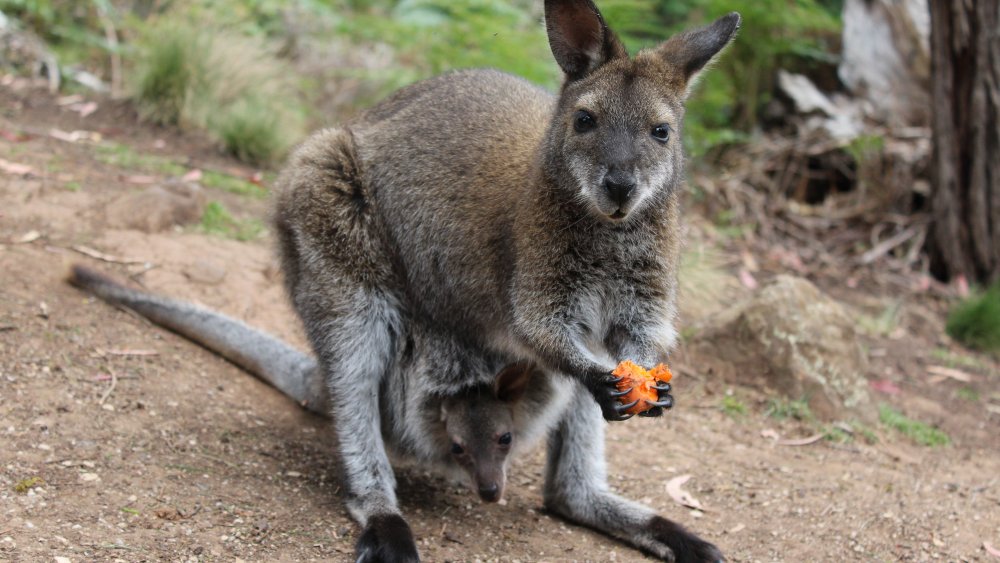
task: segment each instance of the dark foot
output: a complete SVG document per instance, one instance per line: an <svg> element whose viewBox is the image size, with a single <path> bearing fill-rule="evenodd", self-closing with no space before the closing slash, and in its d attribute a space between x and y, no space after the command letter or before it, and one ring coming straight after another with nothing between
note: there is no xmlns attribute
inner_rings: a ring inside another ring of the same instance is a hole
<svg viewBox="0 0 1000 563"><path fill-rule="evenodd" d="M414 539L409 526L401 516L393 514L377 516L370 518L356 545L356 563L419 563L419 557Z"/></svg>
<svg viewBox="0 0 1000 563"><path fill-rule="evenodd" d="M626 414L625 411L635 405L635 402L624 404L619 399L629 391L618 391L616 384L621 378L606 374L599 374L590 379L592 383L588 388L600 407L605 421L623 421L631 418L633 414Z"/></svg>
<svg viewBox="0 0 1000 563"><path fill-rule="evenodd" d="M723 563L725 559L717 547L697 537L678 524L659 516L654 516L647 524L647 529L654 539L667 545L674 552L674 562L679 563Z"/></svg>
<svg viewBox="0 0 1000 563"><path fill-rule="evenodd" d="M624 421L634 416L624 412L636 405L637 401L622 403L621 398L629 393L631 389L619 391L615 385L622 379L609 374L600 374L591 378L592 384L589 389L601 409L604 419L608 421ZM664 409L670 409L673 405L673 398L670 394L671 386L667 383L661 383L657 386L658 394L658 400L654 403L650 403L652 408L639 414L646 417L656 417L661 415Z"/></svg>

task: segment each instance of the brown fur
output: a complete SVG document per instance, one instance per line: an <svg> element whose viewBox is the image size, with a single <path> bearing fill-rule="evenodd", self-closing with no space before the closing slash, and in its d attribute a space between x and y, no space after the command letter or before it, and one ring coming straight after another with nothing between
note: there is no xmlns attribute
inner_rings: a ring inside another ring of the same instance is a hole
<svg viewBox="0 0 1000 563"><path fill-rule="evenodd" d="M621 521L651 522L651 511L606 493L598 443L603 437L593 399L606 420L624 419L608 374L622 358L648 365L664 360L673 345L680 241L679 195L683 181L683 102L696 73L732 39L740 20L735 13L630 58L590 0L546 0L546 23L553 54L568 78L556 98L519 78L489 70L453 72L404 88L345 127L318 132L296 152L278 182L275 220L290 295L305 325L335 399L333 409L342 445L352 506L361 523L398 511L377 425L378 404L368 397L379 384L392 385L393 362L416 330L439 330L471 357L487 357L498 363L533 362L546 372L571 375L589 395L566 389L574 402L552 439L546 502L567 517L620 536L663 557L685 558L672 548L697 544L692 553L717 554L715 548L693 536L667 541L655 533L631 537L621 527ZM446 391L483 383L492 372L444 367L427 372L425 384ZM575 484L562 479L566 473L582 476Z"/></svg>

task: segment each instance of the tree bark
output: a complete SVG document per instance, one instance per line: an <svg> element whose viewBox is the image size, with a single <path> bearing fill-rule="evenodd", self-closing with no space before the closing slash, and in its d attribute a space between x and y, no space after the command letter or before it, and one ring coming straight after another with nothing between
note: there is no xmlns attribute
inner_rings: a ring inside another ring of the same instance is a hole
<svg viewBox="0 0 1000 563"><path fill-rule="evenodd" d="M932 222L928 240L932 271L938 278L949 279L964 275L969 281L986 283L1000 280L1000 3L996 0L931 0L932 112L933 147L932 176L933 191L931 201Z"/></svg>

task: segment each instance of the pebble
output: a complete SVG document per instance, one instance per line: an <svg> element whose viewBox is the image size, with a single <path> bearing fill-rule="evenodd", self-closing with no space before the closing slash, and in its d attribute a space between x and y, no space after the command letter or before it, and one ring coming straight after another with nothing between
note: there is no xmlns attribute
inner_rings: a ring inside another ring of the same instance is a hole
<svg viewBox="0 0 1000 563"><path fill-rule="evenodd" d="M100 478L98 474L94 473L82 473L80 476L80 480L86 482L98 481Z"/></svg>

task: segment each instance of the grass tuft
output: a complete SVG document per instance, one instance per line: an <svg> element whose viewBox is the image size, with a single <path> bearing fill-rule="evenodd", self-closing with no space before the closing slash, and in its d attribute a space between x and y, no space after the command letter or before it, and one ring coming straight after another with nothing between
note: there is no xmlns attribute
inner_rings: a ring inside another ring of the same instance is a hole
<svg viewBox="0 0 1000 563"><path fill-rule="evenodd" d="M243 241L253 240L261 236L264 230L262 222L251 219L245 219L241 220L234 218L222 204L216 201L212 201L206 206L201 219L201 227L207 233Z"/></svg>
<svg viewBox="0 0 1000 563"><path fill-rule="evenodd" d="M951 337L969 347L977 350L996 353L1000 351L1000 284L996 284L982 294L972 296L958 304L950 313L946 325L946 331Z"/></svg>
<svg viewBox="0 0 1000 563"><path fill-rule="evenodd" d="M950 444L950 439L946 433L925 423L913 420L887 405L880 405L879 410L879 419L882 424L899 432L921 445L928 446L942 446Z"/></svg>
<svg viewBox="0 0 1000 563"><path fill-rule="evenodd" d="M727 395L722 398L720 409L727 415L734 418L742 417L747 414L748 410L746 406L739 398L734 395Z"/></svg>
<svg viewBox="0 0 1000 563"><path fill-rule="evenodd" d="M149 26L140 46L135 69L134 96L144 118L158 123L203 128L228 152L249 163L263 166L275 162L304 134L304 110L286 67L262 38L245 36L227 29L209 28L180 20L160 19Z"/></svg>
<svg viewBox="0 0 1000 563"><path fill-rule="evenodd" d="M779 420L791 418L800 421L811 421L815 418L806 399L793 400L785 399L775 399L773 398L769 400L766 415Z"/></svg>

